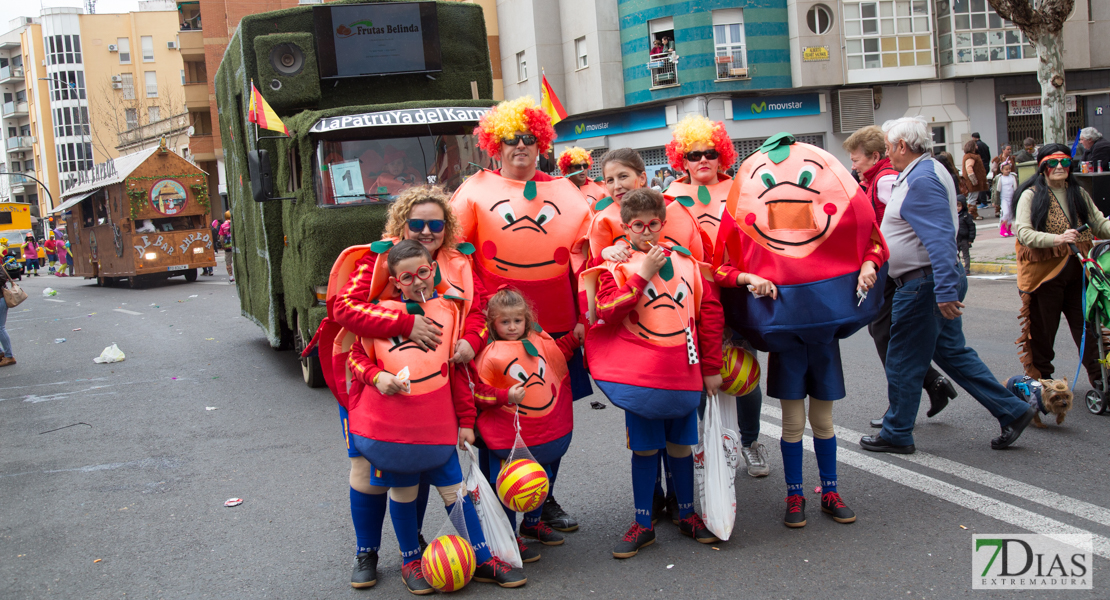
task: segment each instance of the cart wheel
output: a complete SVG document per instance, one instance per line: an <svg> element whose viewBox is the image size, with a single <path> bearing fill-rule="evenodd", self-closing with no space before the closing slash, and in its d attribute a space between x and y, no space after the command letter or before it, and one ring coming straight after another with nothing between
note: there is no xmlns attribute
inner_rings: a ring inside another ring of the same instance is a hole
<svg viewBox="0 0 1110 600"><path fill-rule="evenodd" d="M296 326L294 330L294 349L298 356L303 378L306 385L311 388L320 388L326 385L320 360L318 356L299 357L300 353L304 350L306 344L301 333L300 315L298 315Z"/></svg>
<svg viewBox="0 0 1110 600"><path fill-rule="evenodd" d="M1106 403L1101 393L1096 390L1089 390L1085 396L1086 406L1089 412L1093 414L1100 414L1106 411Z"/></svg>
<svg viewBox="0 0 1110 600"><path fill-rule="evenodd" d="M184 271L184 279L188 282L195 282L198 278L198 270L194 268L190 269Z"/></svg>

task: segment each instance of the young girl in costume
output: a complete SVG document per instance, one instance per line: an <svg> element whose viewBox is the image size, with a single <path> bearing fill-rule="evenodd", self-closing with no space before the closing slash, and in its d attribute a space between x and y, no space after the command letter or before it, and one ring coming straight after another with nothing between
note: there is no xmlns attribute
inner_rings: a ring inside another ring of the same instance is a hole
<svg viewBox="0 0 1110 600"><path fill-rule="evenodd" d="M519 291L505 286L491 297L487 306L487 325L490 341L474 362L476 373L474 399L481 411L478 418L478 429L491 454L489 476L492 484L514 445L516 432L514 423L519 416L522 439L538 463L550 474L552 463L563 456L570 444L573 426L573 410L567 363L581 343L572 335L564 335L556 341L538 326L529 303ZM522 536L550 546L563 544L565 538L541 520L541 507L524 515L519 531ZM523 562L533 562L540 559L538 551L528 548L518 536ZM511 522L515 525L515 513L505 508Z"/></svg>
<svg viewBox="0 0 1110 600"><path fill-rule="evenodd" d="M597 201L609 195L605 187L589 179L588 172L592 166L593 161L590 152L582 148L576 146L565 149L558 157L558 166L562 175L576 185L584 197L588 205L592 208Z"/></svg>

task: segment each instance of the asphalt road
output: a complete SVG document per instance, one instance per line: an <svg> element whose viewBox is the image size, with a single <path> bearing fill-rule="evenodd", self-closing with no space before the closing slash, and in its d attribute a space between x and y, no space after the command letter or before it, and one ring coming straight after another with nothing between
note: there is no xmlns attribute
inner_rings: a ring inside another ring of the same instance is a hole
<svg viewBox="0 0 1110 600"><path fill-rule="evenodd" d="M8 326L19 363L0 370L0 598L405 598L395 541L387 518L378 586L358 592L348 586L354 542L348 507L347 465L334 399L326 391L305 388L291 353L271 351L257 326L240 316L235 291L223 275L188 284L179 278L145 289L101 288L80 279L34 278L23 281L31 298L9 313ZM795 531L782 526L784 486L777 440L777 401L764 404L763 439L771 451L772 476L757 481L742 473L736 480L739 511L732 540L706 547L682 536L668 523L658 525L658 542L630 560L614 561L609 551L633 519L628 457L620 409L591 410L588 400L575 404L576 434L556 488L561 502L582 524L563 547L542 548L543 560L527 567L528 585L512 591L474 583L456 597L551 598L1010 598L1013 592L972 590L972 534L1085 531L1095 534L1094 590L1022 593L1024 598L1103 598L1109 596L1110 502L1106 494L1109 417L1089 415L1079 401L1062 426L1027 430L1014 448L1000 452L988 449L998 424L965 393L932 420L921 413L916 434L918 454L909 458L861 452L856 432L868 433L867 421L885 410L885 380L869 337L859 334L842 343L850 396L836 405L840 453L840 492L860 518L852 525L839 525L818 511L816 461L808 450L805 464L809 525ZM1001 380L1020 371L1014 348L1018 302L1013 281L975 279L964 320L967 337ZM1061 332L1059 374L1075 373L1074 345ZM128 356L121 364L93 364L93 358L114 341ZM445 513L432 507L426 527L437 528ZM60 292L48 301L41 293L48 284ZM238 508L223 507L231 496L245 499Z"/></svg>

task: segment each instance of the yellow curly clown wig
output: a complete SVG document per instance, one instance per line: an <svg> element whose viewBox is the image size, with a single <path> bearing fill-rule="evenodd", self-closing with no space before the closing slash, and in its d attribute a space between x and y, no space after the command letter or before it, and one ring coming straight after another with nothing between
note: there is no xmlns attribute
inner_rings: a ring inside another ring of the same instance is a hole
<svg viewBox="0 0 1110 600"><path fill-rule="evenodd" d="M532 133L537 139L537 147L540 154L545 154L550 148L556 134L549 115L537 106L533 98L528 95L514 100L502 102L481 117L478 127L473 131L479 138L479 144L492 158L499 159L502 140L511 137L518 131Z"/></svg>
<svg viewBox="0 0 1110 600"><path fill-rule="evenodd" d="M583 164L587 165L587 171L592 165L592 158L590 152L580 147L574 146L563 151L558 158L558 167L565 176L571 172L571 166L577 164Z"/></svg>
<svg viewBox="0 0 1110 600"><path fill-rule="evenodd" d="M684 170L684 161L685 155L694 146L699 143L705 143L719 153L719 170L723 171L729 168L736 160L736 152L722 122L714 122L700 115L692 114L683 118L673 129L673 139L665 148L670 165L677 170Z"/></svg>

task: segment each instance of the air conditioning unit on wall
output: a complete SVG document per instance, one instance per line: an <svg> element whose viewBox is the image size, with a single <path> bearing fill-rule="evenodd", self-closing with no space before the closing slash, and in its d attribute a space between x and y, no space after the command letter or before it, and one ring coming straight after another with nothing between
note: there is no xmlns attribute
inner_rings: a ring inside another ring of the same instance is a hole
<svg viewBox="0 0 1110 600"><path fill-rule="evenodd" d="M120 82L116 82L112 83L112 88L115 89L120 90L123 88L123 84Z"/></svg>
<svg viewBox="0 0 1110 600"><path fill-rule="evenodd" d="M175 41L168 41L167 44L167 48L171 50L173 50L177 48L176 43Z"/></svg>
<svg viewBox="0 0 1110 600"><path fill-rule="evenodd" d="M118 46L116 45L111 44L109 45L108 46L108 51L111 52L118 52Z"/></svg>
<svg viewBox="0 0 1110 600"><path fill-rule="evenodd" d="M875 124L873 91L870 87L862 89L845 89L837 90L831 94L831 108L834 133L850 134L863 127Z"/></svg>
<svg viewBox="0 0 1110 600"><path fill-rule="evenodd" d="M122 81L122 76L117 75L111 77L111 81L114 83L121 83Z"/></svg>

